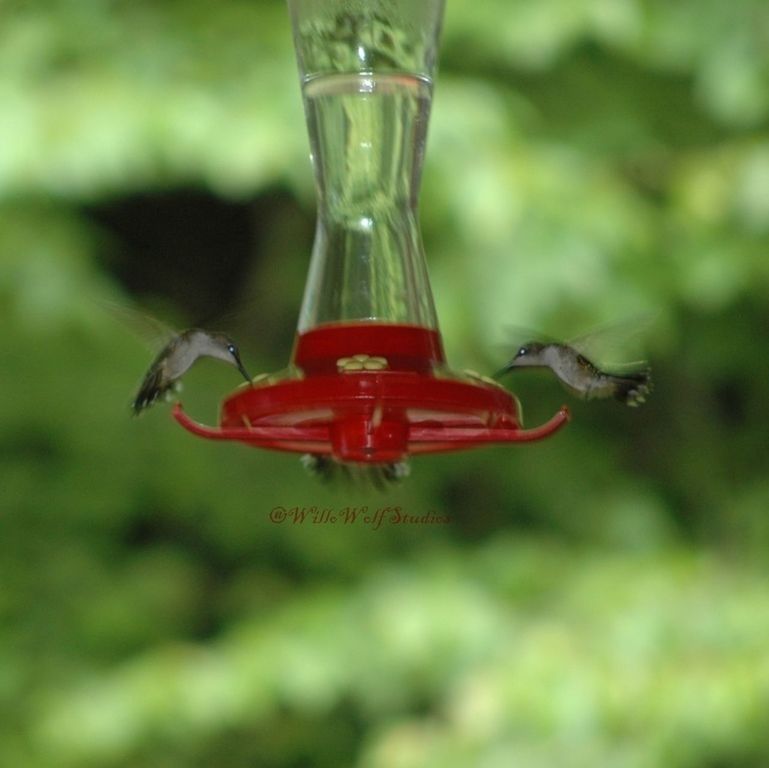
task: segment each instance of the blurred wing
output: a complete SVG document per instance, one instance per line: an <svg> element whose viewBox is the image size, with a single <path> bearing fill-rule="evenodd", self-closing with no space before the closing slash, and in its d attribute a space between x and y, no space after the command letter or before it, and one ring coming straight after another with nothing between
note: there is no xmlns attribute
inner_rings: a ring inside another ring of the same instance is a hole
<svg viewBox="0 0 769 768"><path fill-rule="evenodd" d="M633 317L615 324L600 327L565 342L596 365L614 370L631 370L645 366L643 350L645 342L657 316L651 313L640 316Z"/></svg>
<svg viewBox="0 0 769 768"><path fill-rule="evenodd" d="M158 351L166 345L177 334L172 328L153 316L132 307L102 300L99 300L99 304L103 310L132 332L137 338L152 349Z"/></svg>

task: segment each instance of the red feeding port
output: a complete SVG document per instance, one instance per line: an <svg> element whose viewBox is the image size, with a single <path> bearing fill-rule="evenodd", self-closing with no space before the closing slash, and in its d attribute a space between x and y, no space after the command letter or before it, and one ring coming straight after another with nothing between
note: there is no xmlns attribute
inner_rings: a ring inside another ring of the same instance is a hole
<svg viewBox="0 0 769 768"><path fill-rule="evenodd" d="M332 456L344 462L377 463L398 461L412 454L459 450L492 443L532 441L548 436L569 420L568 411L564 406L548 423L526 431L520 423L518 403L512 394L493 381L472 373L455 373L446 368L439 332L414 326L360 322L322 326L298 336L290 373L276 381L269 377L241 387L223 402L219 428L206 427L191 420L178 405L173 414L180 424L197 435L213 439L235 440L259 447Z"/></svg>

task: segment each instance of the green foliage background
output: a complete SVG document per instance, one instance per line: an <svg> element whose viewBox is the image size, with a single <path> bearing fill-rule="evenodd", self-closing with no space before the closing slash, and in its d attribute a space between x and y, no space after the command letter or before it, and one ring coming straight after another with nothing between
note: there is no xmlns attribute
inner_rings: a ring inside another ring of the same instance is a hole
<svg viewBox="0 0 769 768"><path fill-rule="evenodd" d="M576 404L573 422L555 438L538 444L419 459L408 482L384 494L318 485L288 456L194 440L159 409L133 422L124 407L149 355L98 302L142 303L183 324L184 307L149 290L134 298L117 278L114 263L135 259L88 212L131 196L195 189L254 209L260 245L237 301L253 300L248 327L239 332L248 366L269 372L288 358L309 250L315 202L287 11L278 0L201 1L5 0L0 5L0 727L0 764L39 767L314 766L375 768L588 766L757 767L769 763L769 357L769 6L762 0L449 0L422 194L422 222L442 331L452 365L493 371L508 322L566 334L652 310L658 319L648 345L658 387L644 409ZM450 515L450 525L305 525L269 521L274 507L365 507ZM218 398L235 384L230 371L202 366L189 377L184 404L198 418L214 422ZM550 416L565 396L547 377L521 376L514 381L530 425Z"/></svg>

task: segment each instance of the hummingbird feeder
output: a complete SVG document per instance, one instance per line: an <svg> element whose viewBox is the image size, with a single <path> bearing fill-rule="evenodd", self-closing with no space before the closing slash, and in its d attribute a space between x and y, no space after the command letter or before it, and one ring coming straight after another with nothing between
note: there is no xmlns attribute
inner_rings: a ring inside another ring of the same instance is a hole
<svg viewBox="0 0 769 768"><path fill-rule="evenodd" d="M195 423L177 404L173 415L184 428L201 437L242 442L258 447L326 456L340 462L371 464L400 461L409 455L458 450L494 443L533 441L550 435L570 418L565 406L546 423L534 429L523 429L517 399L496 381L472 372L456 372L447 367L430 288L417 215L419 187L432 94L432 85L444 0L289 0L317 189L318 211L315 239L294 348L288 368L239 387L221 406L219 428Z"/></svg>

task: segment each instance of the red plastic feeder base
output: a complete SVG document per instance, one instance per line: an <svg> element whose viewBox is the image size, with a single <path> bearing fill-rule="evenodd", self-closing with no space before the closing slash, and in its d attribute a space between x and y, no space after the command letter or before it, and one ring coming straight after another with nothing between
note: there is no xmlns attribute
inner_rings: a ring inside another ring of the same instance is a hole
<svg viewBox="0 0 769 768"><path fill-rule="evenodd" d="M414 454L460 450L492 443L534 441L552 434L570 418L565 405L545 425L529 430L521 428L517 399L497 383L477 374L452 372L446 366L439 332L415 326L363 322L321 326L297 337L292 366L284 377L264 377L241 387L223 402L219 429L194 423L177 404L173 417L190 432L206 438L241 441L257 447L332 456L342 462L376 463L393 462Z"/></svg>

